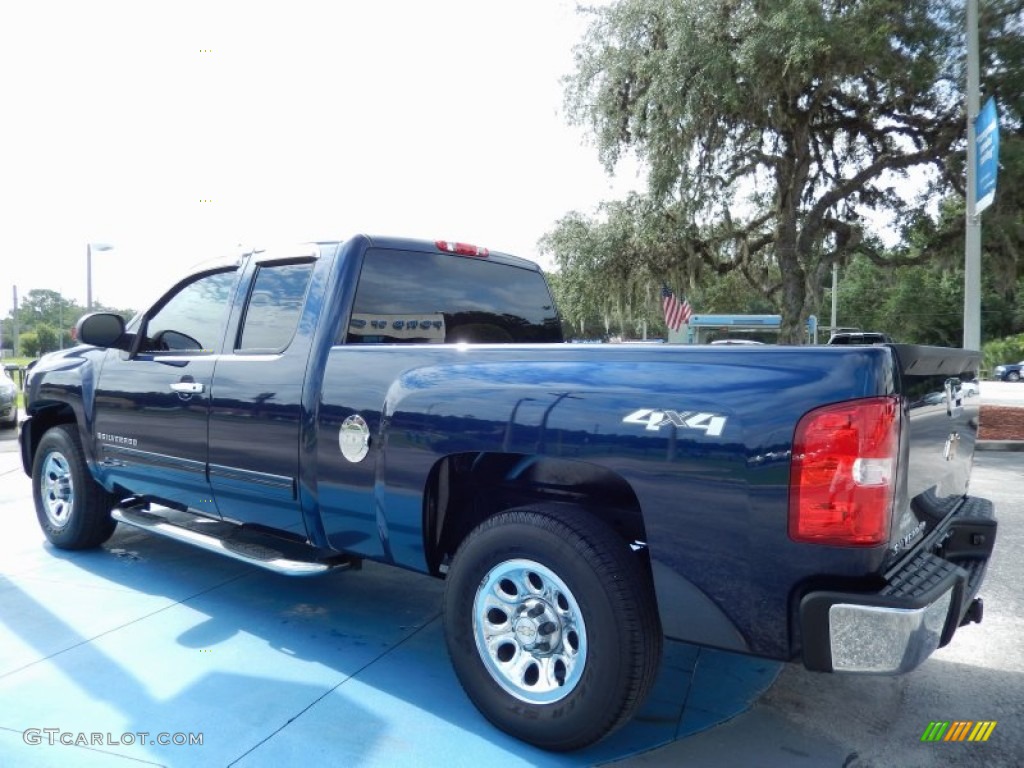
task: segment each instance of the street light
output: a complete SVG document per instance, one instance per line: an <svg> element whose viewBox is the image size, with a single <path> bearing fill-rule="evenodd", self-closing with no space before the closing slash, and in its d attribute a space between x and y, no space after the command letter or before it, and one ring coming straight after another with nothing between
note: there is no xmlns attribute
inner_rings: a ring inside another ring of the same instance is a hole
<svg viewBox="0 0 1024 768"><path fill-rule="evenodd" d="M113 246L108 244L100 243L90 243L87 243L87 311L91 311L93 306L92 295L92 254L93 250L100 251L112 250Z"/></svg>
<svg viewBox="0 0 1024 768"><path fill-rule="evenodd" d="M512 431L515 424L515 418L521 404L525 402L534 401L538 398L528 397L522 397L517 400L512 410L506 426L502 447L503 452L507 453L511 450L512 435Z"/></svg>
<svg viewBox="0 0 1024 768"><path fill-rule="evenodd" d="M562 393L548 393L551 395L556 396L554 401L546 408L541 419L539 440L536 449L538 453L544 453L546 449L546 433L549 417L551 413L558 404L565 399L585 399L567 392Z"/></svg>

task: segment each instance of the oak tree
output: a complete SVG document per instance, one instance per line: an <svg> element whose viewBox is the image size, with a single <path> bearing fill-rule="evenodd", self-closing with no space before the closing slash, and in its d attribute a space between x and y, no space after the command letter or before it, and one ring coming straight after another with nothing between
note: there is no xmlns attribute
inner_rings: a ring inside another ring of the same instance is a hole
<svg viewBox="0 0 1024 768"><path fill-rule="evenodd" d="M719 274L739 270L776 297L783 317L781 341L799 342L807 314L816 303L831 266L859 250L878 260L885 257L868 236L870 210L884 210L899 218L918 209L928 167L943 175L963 133L962 87L957 80L962 31L957 22L961 4L948 0L653 0L624 0L592 10L593 20L576 53L575 71L567 79L567 108L572 120L589 127L602 160L610 171L626 153L635 152L648 171L647 212L673 227L661 254L637 253L636 268L655 274L667 262L693 282L707 269Z"/></svg>

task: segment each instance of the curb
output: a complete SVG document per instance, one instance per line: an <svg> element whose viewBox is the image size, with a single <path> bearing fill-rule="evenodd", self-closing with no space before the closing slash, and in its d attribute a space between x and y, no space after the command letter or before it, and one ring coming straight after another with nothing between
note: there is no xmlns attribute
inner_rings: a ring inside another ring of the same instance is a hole
<svg viewBox="0 0 1024 768"><path fill-rule="evenodd" d="M975 450L997 451L1020 452L1024 451L1024 440L995 440L987 439L985 440L977 440L975 444Z"/></svg>

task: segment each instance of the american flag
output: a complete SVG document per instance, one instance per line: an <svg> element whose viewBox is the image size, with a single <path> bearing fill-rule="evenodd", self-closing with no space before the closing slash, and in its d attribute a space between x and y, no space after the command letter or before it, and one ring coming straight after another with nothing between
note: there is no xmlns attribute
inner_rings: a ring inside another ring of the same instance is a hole
<svg viewBox="0 0 1024 768"><path fill-rule="evenodd" d="M674 332L678 331L682 325L688 323L692 315L692 309L688 301L684 296L681 302L667 285L663 285L662 291L663 305L663 310L666 324L669 329Z"/></svg>

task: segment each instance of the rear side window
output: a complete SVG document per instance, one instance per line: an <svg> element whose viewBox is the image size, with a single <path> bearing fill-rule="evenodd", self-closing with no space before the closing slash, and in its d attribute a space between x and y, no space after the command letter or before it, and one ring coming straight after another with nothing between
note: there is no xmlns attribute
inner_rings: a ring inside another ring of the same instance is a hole
<svg viewBox="0 0 1024 768"><path fill-rule="evenodd" d="M530 343L562 341L560 323L548 288L540 272L484 259L446 254L370 249L366 255L355 300L354 311L343 337L348 344L383 343Z"/></svg>
<svg viewBox="0 0 1024 768"><path fill-rule="evenodd" d="M263 265L259 267L247 305L237 351L280 351L287 347L294 335L300 318L314 263L302 263Z"/></svg>

